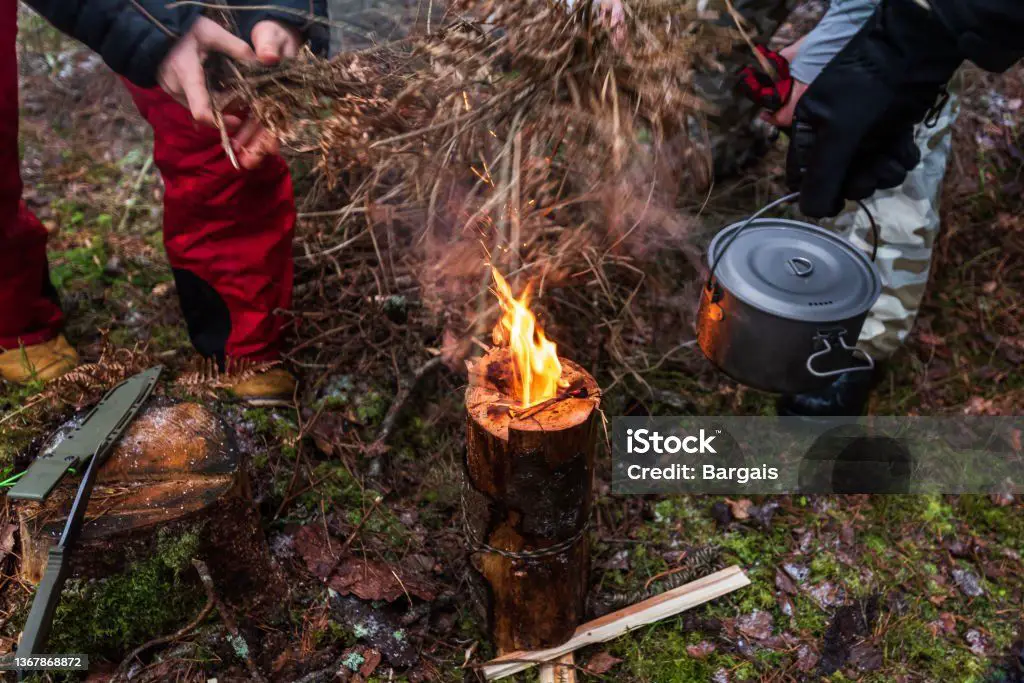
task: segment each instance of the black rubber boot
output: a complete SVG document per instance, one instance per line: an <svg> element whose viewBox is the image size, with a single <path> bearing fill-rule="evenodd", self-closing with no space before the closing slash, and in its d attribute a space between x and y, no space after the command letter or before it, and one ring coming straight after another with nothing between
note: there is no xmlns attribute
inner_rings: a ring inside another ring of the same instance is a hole
<svg viewBox="0 0 1024 683"><path fill-rule="evenodd" d="M776 408L778 416L797 417L820 417L859 416L864 414L871 391L876 383L879 372L858 371L840 374L831 385L819 391L801 394L781 396L777 401Z"/></svg>

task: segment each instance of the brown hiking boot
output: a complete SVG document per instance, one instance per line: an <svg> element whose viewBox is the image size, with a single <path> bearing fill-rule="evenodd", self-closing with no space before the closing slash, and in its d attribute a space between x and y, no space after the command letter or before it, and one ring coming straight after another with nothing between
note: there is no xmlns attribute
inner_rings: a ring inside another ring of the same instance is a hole
<svg viewBox="0 0 1024 683"><path fill-rule="evenodd" d="M79 355L62 334L53 339L36 344L0 352L0 377L10 382L21 384L25 384L34 380L48 381L64 374L75 368L79 363Z"/></svg>
<svg viewBox="0 0 1024 683"><path fill-rule="evenodd" d="M229 381L223 385L238 397L255 406L291 405L297 383L295 377L282 367L276 366L247 377L243 377L235 381Z"/></svg>

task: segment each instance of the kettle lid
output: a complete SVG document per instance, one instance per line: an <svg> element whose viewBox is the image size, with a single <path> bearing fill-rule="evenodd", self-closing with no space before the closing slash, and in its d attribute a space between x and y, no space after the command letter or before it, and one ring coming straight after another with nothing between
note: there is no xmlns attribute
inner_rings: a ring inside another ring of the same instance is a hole
<svg viewBox="0 0 1024 683"><path fill-rule="evenodd" d="M708 252L709 263L714 265L714 278L720 286L742 301L766 313L793 320L812 322L836 322L860 316L868 311L881 294L881 281L877 269L864 253L842 237L820 227L794 220L775 218L758 218L733 224L720 231L711 242ZM741 233L732 237L742 227Z"/></svg>

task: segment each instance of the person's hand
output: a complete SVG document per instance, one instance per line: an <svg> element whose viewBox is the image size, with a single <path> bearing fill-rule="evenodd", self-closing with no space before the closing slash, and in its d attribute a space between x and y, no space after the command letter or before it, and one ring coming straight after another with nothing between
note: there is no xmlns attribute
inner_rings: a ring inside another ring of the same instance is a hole
<svg viewBox="0 0 1024 683"><path fill-rule="evenodd" d="M267 66L279 63L282 59L295 57L302 43L302 37L298 31L275 20L263 20L254 25L251 34L255 54L259 61ZM246 119L237 132L232 137L232 146L241 167L247 169L257 168L267 157L278 153L280 146L277 137L263 127L255 117L251 116Z"/></svg>
<svg viewBox="0 0 1024 683"><path fill-rule="evenodd" d="M785 105L780 109L774 112L767 111L763 111L760 116L764 120L780 129L787 129L791 127L793 123L795 109L799 101L808 88L808 85L798 80L794 79L792 89L789 97Z"/></svg>
<svg viewBox="0 0 1024 683"><path fill-rule="evenodd" d="M623 7L622 0L597 0L594 4L596 11L596 22L604 27L610 34L613 47L620 49L624 46L628 36L626 22L625 12Z"/></svg>
<svg viewBox="0 0 1024 683"><path fill-rule="evenodd" d="M292 58L296 56L303 41L301 34L298 30L275 20L263 20L255 24L251 33L251 37L256 56L260 62L266 65L273 65L278 63L284 58Z"/></svg>
<svg viewBox="0 0 1024 683"><path fill-rule="evenodd" d="M775 112L765 111L761 113L760 118L780 129L788 129L792 124L795 107L809 85L794 78L791 93L785 105ZM807 35L805 35L779 51L779 55L791 65L797 57L800 49Z"/></svg>
<svg viewBox="0 0 1024 683"><path fill-rule="evenodd" d="M250 170L260 166L267 157L275 155L280 151L280 144L278 138L271 132L265 128L255 116L250 115L241 125L231 138L232 147L240 166L244 169Z"/></svg>
<svg viewBox="0 0 1024 683"><path fill-rule="evenodd" d="M160 86L175 99L188 108L196 121L211 126L215 125L214 113L203 64L210 53L221 53L243 62L252 62L257 60L256 52L243 40L208 18L200 16L192 25L187 33L178 40L158 68L157 79ZM226 117L225 124L237 127L241 121L236 117Z"/></svg>
<svg viewBox="0 0 1024 683"><path fill-rule="evenodd" d="M964 58L957 51L956 43L934 16L911 0L890 0L882 4L873 16L804 92L795 105L786 172L789 185L800 192L800 209L810 217L834 216L841 211L846 199L864 199L877 190L898 186L921 158L913 137L914 125L927 117L945 85Z"/></svg>

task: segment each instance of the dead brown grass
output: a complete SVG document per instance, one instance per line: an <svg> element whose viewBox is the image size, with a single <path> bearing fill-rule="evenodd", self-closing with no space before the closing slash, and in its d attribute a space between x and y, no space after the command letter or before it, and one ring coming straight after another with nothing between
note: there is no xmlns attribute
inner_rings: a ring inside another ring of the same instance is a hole
<svg viewBox="0 0 1024 683"><path fill-rule="evenodd" d="M546 291L572 282L567 308L585 316L619 365L629 365L632 352L625 330L636 323L628 307L648 275L640 257L658 244L681 243L687 220L675 210L681 189L706 184L709 165L704 149L694 143L702 107L691 86L697 69L716 69L716 56L734 44L733 32L707 22L689 4L650 0L616 6L623 12L615 18L598 3L569 6L545 0L457 0L440 30L321 61L308 52L282 68L235 73L235 89L291 152L311 157L316 180L304 200L307 230L303 232L296 309L299 342L291 359L315 368L385 362L397 367L395 330L357 311L382 307L397 296L414 299L416 321L427 324L436 349L479 335L488 330L495 307L487 294L488 261L510 276L512 283L534 280L541 300ZM321 356L298 351L330 351Z"/></svg>

